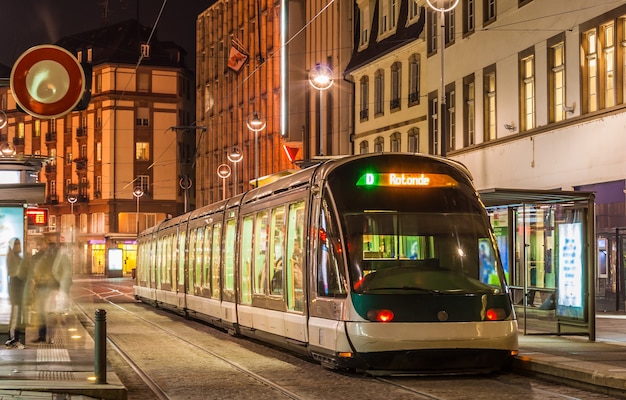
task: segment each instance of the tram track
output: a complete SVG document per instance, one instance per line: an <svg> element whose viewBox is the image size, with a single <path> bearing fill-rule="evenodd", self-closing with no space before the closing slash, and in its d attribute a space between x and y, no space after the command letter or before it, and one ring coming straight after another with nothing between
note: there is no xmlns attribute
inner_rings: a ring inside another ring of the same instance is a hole
<svg viewBox="0 0 626 400"><path fill-rule="evenodd" d="M288 352L246 338L234 337L201 322L186 320L179 314L151 308L135 301L128 291L128 287L93 282L93 286L78 294L76 305L82 314L78 317L88 330L96 324L90 316L97 309L107 309L107 344L119 357L113 356L114 363L121 366L129 378L134 388L136 396L129 396L129 400L188 398L193 399L242 398L273 399L278 398L312 400L317 399L340 398L347 400L400 399L440 400L481 399L495 398L506 392L511 400L535 398L576 400L606 399L610 397L511 374L436 377L419 376L375 377L326 370L319 365ZM177 382L185 371L196 374L195 394L182 393L188 388ZM167 341L171 344L151 353L146 352L146 343L129 341L134 336L154 338L155 346ZM179 359L164 362L163 354ZM162 362L161 370L155 366Z"/></svg>
<svg viewBox="0 0 626 400"><path fill-rule="evenodd" d="M150 325L154 328L168 335L173 339L180 341L218 360L231 367L240 373L272 389L281 394L286 398L296 400L306 400L309 398L300 396L287 388L246 368L234 361L225 357L194 342L180 337L177 333L167 329L147 319L142 317L112 301L92 291L92 295L96 295L103 301L123 312ZM119 346L111 336L107 334L107 342L137 374L157 398L163 400L173 399L159 385L151 376L148 372L141 367L130 355ZM89 316L83 307L77 304L77 308L81 311L82 316L78 318L83 318L95 327L95 319Z"/></svg>

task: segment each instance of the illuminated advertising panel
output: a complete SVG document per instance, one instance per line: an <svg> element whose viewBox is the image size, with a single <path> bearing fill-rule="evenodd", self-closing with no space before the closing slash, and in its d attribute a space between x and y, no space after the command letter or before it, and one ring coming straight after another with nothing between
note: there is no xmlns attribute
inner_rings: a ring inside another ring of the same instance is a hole
<svg viewBox="0 0 626 400"><path fill-rule="evenodd" d="M584 319L584 285L583 262L583 246L582 223L559 224L559 258L558 289L557 305L556 310L558 316Z"/></svg>
<svg viewBox="0 0 626 400"><path fill-rule="evenodd" d="M24 208L20 206L19 207L11 206L7 206L5 207L0 207L0 296L4 297L8 296L8 288L7 269L6 258L9 246L9 243L12 238L16 238L20 240L20 243L24 244ZM23 256L23 245L21 256Z"/></svg>
<svg viewBox="0 0 626 400"><path fill-rule="evenodd" d="M47 226L48 220L48 210L41 208L29 208L25 210L29 228L30 227Z"/></svg>

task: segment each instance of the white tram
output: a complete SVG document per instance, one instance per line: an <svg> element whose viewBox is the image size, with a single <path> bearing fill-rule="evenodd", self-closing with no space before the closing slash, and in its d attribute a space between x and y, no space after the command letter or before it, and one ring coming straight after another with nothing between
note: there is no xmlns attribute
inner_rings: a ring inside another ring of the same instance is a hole
<svg viewBox="0 0 626 400"><path fill-rule="evenodd" d="M484 372L501 369L518 350L517 323L489 220L465 167L453 161L432 156L394 153L350 156L325 162L224 201L166 220L140 234L134 295L142 301L209 322L232 333L249 336L304 353L320 361L323 366L367 372L372 374Z"/></svg>

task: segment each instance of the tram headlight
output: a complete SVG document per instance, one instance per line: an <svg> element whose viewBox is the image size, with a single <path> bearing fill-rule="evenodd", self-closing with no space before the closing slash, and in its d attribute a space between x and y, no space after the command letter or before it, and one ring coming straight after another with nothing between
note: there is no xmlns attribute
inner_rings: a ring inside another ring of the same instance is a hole
<svg viewBox="0 0 626 400"><path fill-rule="evenodd" d="M485 316L486 320L493 321L503 320L505 319L507 314L505 310L501 308L491 308L486 311Z"/></svg>
<svg viewBox="0 0 626 400"><path fill-rule="evenodd" d="M394 315L393 311L387 309L383 309L381 310L369 310L367 314L367 316L368 320L378 322L390 322L394 319Z"/></svg>

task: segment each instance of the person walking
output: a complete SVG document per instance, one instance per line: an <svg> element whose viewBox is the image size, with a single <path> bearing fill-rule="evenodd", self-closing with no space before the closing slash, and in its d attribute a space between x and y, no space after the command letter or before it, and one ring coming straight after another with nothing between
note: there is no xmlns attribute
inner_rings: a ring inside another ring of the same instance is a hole
<svg viewBox="0 0 626 400"><path fill-rule="evenodd" d="M53 268L58 252L56 244L49 243L47 249L43 249L33 257L33 265L31 269L29 288L33 290L32 300L34 303L37 316L36 326L37 326L38 337L32 341L35 343L52 343L51 338L48 338L48 315L50 308L51 293L59 288L59 284L53 274Z"/></svg>
<svg viewBox="0 0 626 400"><path fill-rule="evenodd" d="M22 246L19 238L13 237L9 242L7 256L6 260L9 284L9 296L11 308L9 328L9 337L5 344L8 348L14 348L23 349L25 340L24 296L27 274L28 273L25 259L22 256Z"/></svg>

